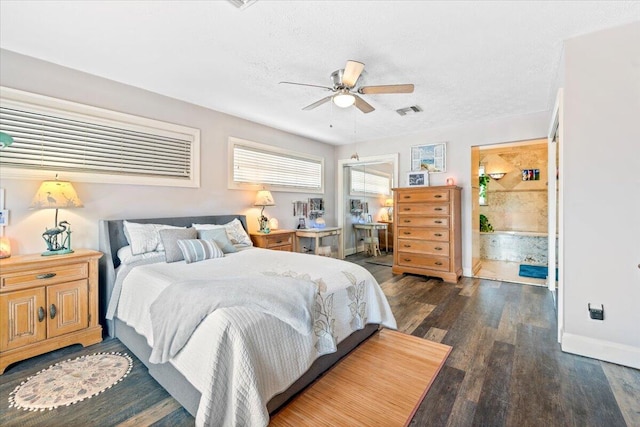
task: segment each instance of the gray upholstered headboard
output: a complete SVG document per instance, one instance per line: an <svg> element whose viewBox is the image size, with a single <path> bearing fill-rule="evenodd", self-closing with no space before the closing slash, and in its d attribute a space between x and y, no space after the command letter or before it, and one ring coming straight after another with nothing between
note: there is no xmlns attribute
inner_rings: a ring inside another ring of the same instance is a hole
<svg viewBox="0 0 640 427"><path fill-rule="evenodd" d="M115 280L115 269L120 265L120 261L117 256L117 251L128 244L124 232L123 218L118 220L101 220L99 224L99 250L105 254L100 260L99 268L100 294L100 323L106 327L110 336L114 336L113 326L111 321L106 321L105 316L108 304L112 293ZM126 219L127 221L139 223L146 223L163 224L189 227L192 223L207 224L225 224L236 218L239 219L246 231L247 230L246 217L243 215L211 215L209 216L201 216L158 218L132 219Z"/></svg>

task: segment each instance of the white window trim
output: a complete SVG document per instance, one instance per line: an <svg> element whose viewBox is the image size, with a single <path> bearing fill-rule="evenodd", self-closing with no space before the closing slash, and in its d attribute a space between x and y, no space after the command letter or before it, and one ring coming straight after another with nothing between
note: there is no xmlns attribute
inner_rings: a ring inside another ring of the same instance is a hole
<svg viewBox="0 0 640 427"><path fill-rule="evenodd" d="M115 122L135 131L152 133L169 137L176 137L187 138L191 140L191 146L190 159L191 165L189 178L176 178L124 175L105 173L98 173L71 171L62 171L39 169L32 169L4 166L0 169L0 177L5 178L32 179L36 180L51 179L58 174L62 179L83 182L91 182L117 184L186 187L196 188L200 186L200 129L193 128L91 106L0 86L0 102L4 106L28 109L32 108L42 113L61 114L69 118L109 126Z"/></svg>
<svg viewBox="0 0 640 427"><path fill-rule="evenodd" d="M324 194L325 178L325 167L324 158L321 157L286 149L230 136L228 140L228 189L243 190L255 190L266 189L274 191L300 193ZM236 146L249 147L276 154L304 159L320 163L321 167L320 188L315 190L307 188L300 188L285 186L281 186L259 183L239 183L234 181L234 149Z"/></svg>

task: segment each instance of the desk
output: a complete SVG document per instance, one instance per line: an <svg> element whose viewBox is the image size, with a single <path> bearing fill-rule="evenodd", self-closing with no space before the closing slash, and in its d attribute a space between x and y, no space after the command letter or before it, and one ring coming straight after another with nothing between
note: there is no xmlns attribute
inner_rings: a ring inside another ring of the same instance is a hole
<svg viewBox="0 0 640 427"><path fill-rule="evenodd" d="M357 230L365 230L369 239L370 244L373 244L374 235L373 234L375 230L385 230L385 242L388 242L388 228L386 223L357 223L352 225L355 229L356 241L356 249L357 247ZM388 245L385 248L385 254L388 254ZM375 251L373 251L374 256L377 256Z"/></svg>
<svg viewBox="0 0 640 427"><path fill-rule="evenodd" d="M296 251L299 252L302 247L300 240L301 237L315 238L315 253L317 256L322 237L334 236L338 236L338 259L344 259L343 250L343 243L342 228L338 227L326 227L321 229L316 228L306 229L300 229L296 230Z"/></svg>

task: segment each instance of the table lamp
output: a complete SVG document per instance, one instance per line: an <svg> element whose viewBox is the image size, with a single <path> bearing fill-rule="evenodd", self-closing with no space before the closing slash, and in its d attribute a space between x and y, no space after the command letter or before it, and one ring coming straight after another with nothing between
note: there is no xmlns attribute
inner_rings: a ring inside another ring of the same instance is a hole
<svg viewBox="0 0 640 427"><path fill-rule="evenodd" d="M393 199L389 198L387 200L386 198L384 205L387 209L387 214L389 222L390 221L392 221L393 201Z"/></svg>
<svg viewBox="0 0 640 427"><path fill-rule="evenodd" d="M270 229L269 228L268 218L264 214L264 210L265 206L275 206L274 200L272 195L270 191L266 190L261 190L257 192L256 200L253 206L260 206L262 207L260 215L258 219L259 225L259 231L264 233L268 233Z"/></svg>
<svg viewBox="0 0 640 427"><path fill-rule="evenodd" d="M74 252L71 248L71 229L70 224L66 221L62 221L58 223L58 209L63 208L80 208L84 206L78 197L75 190L70 182L66 181L52 180L54 181L44 181L40 186L30 205L29 209L55 209L54 227L50 229L46 229L42 236L47 245L47 250L42 253L43 256L65 254ZM67 236L62 236L64 232Z"/></svg>

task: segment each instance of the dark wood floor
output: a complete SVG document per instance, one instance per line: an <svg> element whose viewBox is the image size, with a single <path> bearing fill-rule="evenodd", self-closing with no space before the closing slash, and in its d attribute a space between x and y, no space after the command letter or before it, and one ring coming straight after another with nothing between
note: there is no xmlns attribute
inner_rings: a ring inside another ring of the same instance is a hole
<svg viewBox="0 0 640 427"><path fill-rule="evenodd" d="M349 256L348 260L365 266L382 285L402 331L454 346L452 352L411 423L417 426L640 426L640 371L561 352L556 340L556 323L551 297L545 288L469 278L464 278L456 285L425 277L406 275L393 276L389 267L367 263L363 256ZM8 408L8 394L26 378L60 360L101 351L128 351L118 340L109 339L90 347L72 346L12 365L0 378L0 426L146 426L193 426L195 420L149 376L144 365L134 358L134 368L125 380L100 395L74 405L44 412L28 412Z"/></svg>

